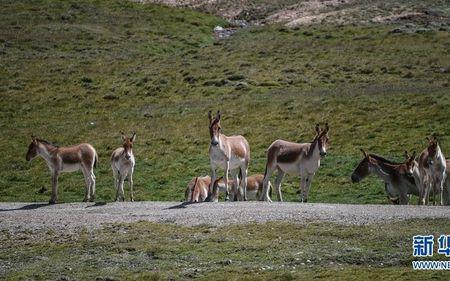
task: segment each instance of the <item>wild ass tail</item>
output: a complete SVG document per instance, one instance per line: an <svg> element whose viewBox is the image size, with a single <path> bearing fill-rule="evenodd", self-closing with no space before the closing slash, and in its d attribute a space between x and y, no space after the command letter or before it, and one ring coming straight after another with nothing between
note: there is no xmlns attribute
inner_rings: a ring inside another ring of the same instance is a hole
<svg viewBox="0 0 450 281"><path fill-rule="evenodd" d="M98 162L98 156L97 152L95 152L94 167L95 168L97 168Z"/></svg>

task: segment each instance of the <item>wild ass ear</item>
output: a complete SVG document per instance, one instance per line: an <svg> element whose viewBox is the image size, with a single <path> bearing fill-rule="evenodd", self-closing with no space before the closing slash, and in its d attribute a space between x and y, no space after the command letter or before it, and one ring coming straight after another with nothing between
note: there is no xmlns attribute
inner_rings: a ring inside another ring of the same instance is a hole
<svg viewBox="0 0 450 281"><path fill-rule="evenodd" d="M212 112L210 109L208 112L208 117L210 125L211 124L212 118Z"/></svg>
<svg viewBox="0 0 450 281"><path fill-rule="evenodd" d="M131 138L130 136L130 141L133 142L135 142L136 136L136 132L133 131L132 134Z"/></svg>
<svg viewBox="0 0 450 281"><path fill-rule="evenodd" d="M124 143L127 139L127 138L123 131L120 131L121 137L123 142L124 140Z"/></svg>
<svg viewBox="0 0 450 281"><path fill-rule="evenodd" d="M406 149L404 152L404 155L405 159L409 159L410 157L410 156L407 151Z"/></svg>
<svg viewBox="0 0 450 281"><path fill-rule="evenodd" d="M327 134L329 130L329 126L328 123L325 123L325 130Z"/></svg>
<svg viewBox="0 0 450 281"><path fill-rule="evenodd" d="M320 126L318 123L315 125L315 130L317 135L319 135L321 131Z"/></svg>
<svg viewBox="0 0 450 281"><path fill-rule="evenodd" d="M220 121L221 115L220 111L218 109L216 116L216 120L219 121Z"/></svg>
<svg viewBox="0 0 450 281"><path fill-rule="evenodd" d="M413 153L411 157L413 159L417 158L416 157L416 151L413 151Z"/></svg>
<svg viewBox="0 0 450 281"><path fill-rule="evenodd" d="M363 154L365 158L368 157L368 156L367 152L363 149L361 148L360 150Z"/></svg>

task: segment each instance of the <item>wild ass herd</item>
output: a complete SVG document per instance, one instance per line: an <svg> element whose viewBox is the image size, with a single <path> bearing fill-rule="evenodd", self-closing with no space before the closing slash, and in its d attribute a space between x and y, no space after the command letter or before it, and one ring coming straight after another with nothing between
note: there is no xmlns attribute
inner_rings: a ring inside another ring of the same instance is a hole
<svg viewBox="0 0 450 281"><path fill-rule="evenodd" d="M252 199L271 202L272 187L270 180L273 173L277 172L274 186L278 201L282 201L281 183L285 174L299 175L301 179L300 184L300 201L306 203L313 178L320 166L321 157L326 156L329 139L329 125L321 129L318 123L315 127L316 134L311 143L298 143L281 140L275 141L268 147L265 173L248 176L248 170L250 159L250 147L248 141L242 136L227 136L221 133L221 115L219 111L213 118L210 110L208 114L210 138L209 154L211 170L211 176L195 177L188 184L185 191L185 202L193 203L207 201L218 202L220 191L224 192L226 201L246 201ZM450 160L446 160L435 137L428 138L428 145L417 158L415 151L411 156L405 151L405 161L401 163L393 162L375 154L370 154L361 149L364 157L351 175L351 180L355 183L360 181L370 174L375 174L385 182L386 195L392 204L408 204L411 194L419 197L419 204L428 205L431 192L434 204L450 205L450 179L447 175L450 168ZM52 174L52 192L50 203L57 203L58 176L62 172L71 172L80 170L84 173L86 187L84 201L95 201L95 180L94 169L98 161L98 155L92 145L86 143L65 147L59 147L33 136L26 157L27 162L40 155L46 162ZM133 193L133 176L135 161L132 149L137 135L133 132L131 138L122 133L122 146L113 151L111 157L111 165L116 193L115 199L124 201L124 181L128 179L130 190L130 200L134 202ZM217 178L217 168L224 169L224 177ZM439 195L439 201L435 200Z"/></svg>

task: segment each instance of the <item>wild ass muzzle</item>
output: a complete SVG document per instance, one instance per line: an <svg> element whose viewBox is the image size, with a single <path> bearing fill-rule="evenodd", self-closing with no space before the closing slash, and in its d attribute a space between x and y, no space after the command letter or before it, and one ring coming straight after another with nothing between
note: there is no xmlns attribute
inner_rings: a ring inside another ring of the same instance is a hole
<svg viewBox="0 0 450 281"><path fill-rule="evenodd" d="M116 193L115 199L116 201L120 200L125 201L124 190L124 181L128 176L128 181L130 189L130 201L134 201L133 188L133 176L135 164L135 158L133 152L133 145L135 141L137 133L133 132L131 137L126 136L125 134L121 133L123 142L122 146L113 151L111 158L111 165L113 173L114 178L114 182Z"/></svg>
<svg viewBox="0 0 450 281"><path fill-rule="evenodd" d="M414 177L407 167L407 163L415 159L408 156L405 163L396 163L375 154L369 154L361 148L364 157L351 175L352 182L355 183L360 181L370 174L375 174L385 182L385 190L389 200L393 204L407 205L409 201L409 195L412 194L418 196L419 192L418 186Z"/></svg>
<svg viewBox="0 0 450 281"><path fill-rule="evenodd" d="M440 205L444 205L444 183L446 179L447 175L447 167L446 160L442 152L437 140L435 136L430 137L432 138L427 137L428 145L426 149L420 154L418 162L419 166L419 171L421 175L421 192L420 196L421 204L428 205L429 201L429 197L430 189L433 193L433 204L436 204L436 193L439 193L440 199Z"/></svg>
<svg viewBox="0 0 450 281"><path fill-rule="evenodd" d="M82 170L85 180L86 187L85 191L84 202L91 201L92 203L95 199L95 181L96 179L93 170L98 161L98 156L93 146L87 143L83 143L66 147L59 147L48 142L32 136L32 140L29 146L26 156L26 160L29 161L40 155L46 162L51 172L52 178L52 194L49 203L54 205L58 199L58 178L61 172L72 172Z"/></svg>
<svg viewBox="0 0 450 281"><path fill-rule="evenodd" d="M221 133L221 127L220 123L221 117L220 110L213 119L211 111L208 112L210 139L209 153L211 169L211 184L208 193L208 197L207 201L212 201L217 202L218 198L213 198L212 194L216 193L213 187L213 184L217 178L216 171L219 167L224 169L224 180L226 187L226 199L228 202L230 190L228 183L229 178L228 175L230 172L233 180L233 200L247 200L247 175L250 158L250 148L247 140L242 135L232 136L227 136ZM241 182L243 194L242 193L238 186L239 182L238 177L239 171L242 175Z"/></svg>
<svg viewBox="0 0 450 281"><path fill-rule="evenodd" d="M266 169L264 177L264 188L260 200L271 202L268 191L268 183L274 171L277 170L277 176L275 182L275 189L278 197L278 201L282 201L281 186L281 181L286 173L296 175L300 175L301 179L300 186L301 196L299 201L307 203L310 186L316 171L319 170L321 157L326 156L329 139L328 133L330 128L326 123L325 129L321 129L318 123L315 128L316 135L311 143L296 143L283 140L275 140L269 147L267 153L267 158Z"/></svg>

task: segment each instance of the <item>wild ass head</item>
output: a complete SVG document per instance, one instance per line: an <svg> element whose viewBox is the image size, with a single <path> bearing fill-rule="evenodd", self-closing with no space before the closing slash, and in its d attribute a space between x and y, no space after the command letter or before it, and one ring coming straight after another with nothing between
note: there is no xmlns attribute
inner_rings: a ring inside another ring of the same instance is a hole
<svg viewBox="0 0 450 281"><path fill-rule="evenodd" d="M33 159L38 155L39 145L37 138L35 136L31 136L32 141L31 142L28 148L27 154L26 155L26 159L27 161L31 161Z"/></svg>
<svg viewBox="0 0 450 281"><path fill-rule="evenodd" d="M127 136L122 132L121 132L123 144L124 151L123 152L125 159L129 160L133 154L132 147L133 149L133 144L136 138L136 134L137 133L133 132L131 137L130 138Z"/></svg>
<svg viewBox="0 0 450 281"><path fill-rule="evenodd" d="M406 173L408 176L412 176L414 172L414 171L417 167L417 163L418 164L415 160L416 154L415 150L412 155L409 155L407 151L405 151L405 163L404 163L406 167Z"/></svg>
<svg viewBox="0 0 450 281"><path fill-rule="evenodd" d="M214 146L215 146L219 144L219 136L221 128L220 124L220 120L221 116L220 111L217 111L217 113L215 117L213 119L212 114L212 112L210 111L208 112L209 124L209 129L211 140L211 145Z"/></svg>
<svg viewBox="0 0 450 281"><path fill-rule="evenodd" d="M353 183L355 183L359 182L366 177L371 173L371 165L374 164L374 161L366 151L362 149L360 149L364 156L364 158L363 158L355 169L351 176L351 179Z"/></svg>
<svg viewBox="0 0 450 281"><path fill-rule="evenodd" d="M328 123L325 124L325 129L321 129L319 125L320 124L316 124L315 131L316 129L316 135L313 142L316 141L318 146L319 150L321 156L325 156L327 153L326 149L327 150L329 139L328 133L329 129Z"/></svg>
<svg viewBox="0 0 450 281"><path fill-rule="evenodd" d="M434 160L436 157L439 149L437 137L433 136L431 138L427 137L428 144L427 149L428 155L427 162L429 166L433 165Z"/></svg>

